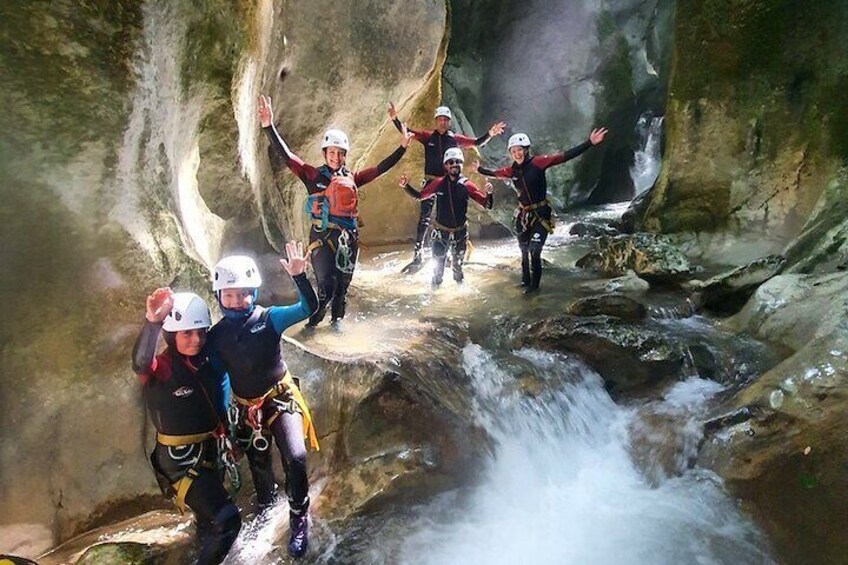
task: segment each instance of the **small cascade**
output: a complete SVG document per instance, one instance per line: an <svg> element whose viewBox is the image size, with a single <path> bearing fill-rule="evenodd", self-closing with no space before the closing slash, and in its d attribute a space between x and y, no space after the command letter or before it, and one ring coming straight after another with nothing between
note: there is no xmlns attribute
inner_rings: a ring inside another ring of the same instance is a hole
<svg viewBox="0 0 848 565"><path fill-rule="evenodd" d="M649 316L654 319L663 320L671 320L689 318L696 315L696 308L691 299L687 298L682 304L676 305L668 305L650 306L648 309Z"/></svg>
<svg viewBox="0 0 848 565"><path fill-rule="evenodd" d="M634 185L634 196L637 197L652 187L656 181L661 171L661 139L664 116L654 117L649 112L639 118L636 127L637 136L639 140L639 147L634 153L634 162L630 170Z"/></svg>

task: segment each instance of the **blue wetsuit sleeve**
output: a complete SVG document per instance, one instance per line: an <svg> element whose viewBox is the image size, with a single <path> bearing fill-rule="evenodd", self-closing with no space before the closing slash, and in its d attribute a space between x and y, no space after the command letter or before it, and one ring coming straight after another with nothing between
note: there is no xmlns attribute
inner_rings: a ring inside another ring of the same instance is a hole
<svg viewBox="0 0 848 565"><path fill-rule="evenodd" d="M223 362L217 356L214 352L209 352L208 362L212 370L216 377L216 387L213 393L213 405L219 420L226 425L228 421L228 409L231 392L231 388L229 375Z"/></svg>
<svg viewBox="0 0 848 565"><path fill-rule="evenodd" d="M225 372L220 374L218 381L218 388L215 395L215 408L220 421L226 425L228 421L228 409L231 391L229 374Z"/></svg>
<svg viewBox="0 0 848 565"><path fill-rule="evenodd" d="M269 308L269 318L276 332L281 334L284 330L292 325L305 319L314 313L318 307L318 299L310 282L305 274L300 274L293 278L299 294L300 298L299 302L288 306L274 306Z"/></svg>

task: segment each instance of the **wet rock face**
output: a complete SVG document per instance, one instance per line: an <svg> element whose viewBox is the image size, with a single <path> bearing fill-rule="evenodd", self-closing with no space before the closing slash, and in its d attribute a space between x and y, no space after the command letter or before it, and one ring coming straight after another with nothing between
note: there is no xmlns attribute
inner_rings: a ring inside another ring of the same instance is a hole
<svg viewBox="0 0 848 565"><path fill-rule="evenodd" d="M653 231L712 231L723 228L738 231L760 230L765 233L780 234L786 241L797 235L815 208L819 198L848 155L848 78L843 62L848 59L848 43L843 23L848 15L845 3L749 2L703 2L688 0L676 3L673 50L675 57L670 81L663 170L642 225Z"/></svg>
<svg viewBox="0 0 848 565"><path fill-rule="evenodd" d="M731 314L741 309L758 286L781 272L786 264L785 258L779 255L771 255L757 260L749 264L711 278L703 282L698 281L694 286L696 290L694 299L697 304L711 311L724 314Z"/></svg>
<svg viewBox="0 0 848 565"><path fill-rule="evenodd" d="M579 237L591 237L614 236L619 234L619 230L609 225L600 225L580 222L573 225L569 231L569 235L575 235Z"/></svg>
<svg viewBox="0 0 848 565"><path fill-rule="evenodd" d="M8 521L41 524L52 539L36 541L49 546L75 533L95 509L157 492L140 441L146 429L136 381L128 357L140 322L146 293L160 285L209 293L208 267L223 253L235 251L265 254L287 237L302 236L302 186L281 195L271 180L265 141L259 135L253 102L258 91L270 92L281 103L275 106L310 160L315 157L317 135L330 124L355 129L353 165L377 163L367 152L384 127L386 99L404 100L417 91L433 66L445 31L443 3L389 9L366 2L340 8L338 3L322 2L288 6L285 2L236 3L213 0L202 4L117 2L96 5L62 1L0 6L3 49L1 99L6 110L0 118L0 226L4 242L0 295L8 301L7 318L23 322L3 325L0 360L7 369L0 378L0 422L9 433L0 437L0 453L19 462L0 466L0 512ZM398 214L383 214L389 224L412 230L418 209L411 202L407 224ZM126 407L126 417L105 431L106 413L117 405ZM398 143L398 132L373 149L382 158ZM389 40L378 50L373 37L407 38L400 43ZM337 52L325 48L328 35L340 41ZM393 207L401 198L386 198Z"/></svg>
<svg viewBox="0 0 848 565"><path fill-rule="evenodd" d="M648 328L628 325L614 318L602 316L589 319L578 319L570 317L557 317L532 325L517 341L518 346L530 346L577 354L602 376L611 394L648 390L653 386L678 375L684 361L683 353L680 348L658 333Z"/></svg>
<svg viewBox="0 0 848 565"><path fill-rule="evenodd" d="M816 210L798 237L789 244L785 253L790 267L787 272L806 274L822 274L848 270L848 169L843 168L829 184L816 206Z"/></svg>
<svg viewBox="0 0 848 565"><path fill-rule="evenodd" d="M848 311L848 273L837 273L829 275L779 275L762 284L741 311L727 321L728 326L734 329L747 332L761 339L782 344L795 350L801 349L810 339L825 336L835 329L843 322Z"/></svg>
<svg viewBox="0 0 848 565"><path fill-rule="evenodd" d="M468 338L466 330L446 321L437 321L427 335L426 346L415 346L393 361L334 362L320 359L295 348L286 348L290 365L296 373L302 365L305 388L321 437L321 452L310 457L310 473L312 482L326 482L315 502L315 509L324 519L345 520L366 509L375 511L399 499L414 500L429 496L473 479L479 461L486 449L488 439L473 421L470 385L461 369L461 351Z"/></svg>
<svg viewBox="0 0 848 565"><path fill-rule="evenodd" d="M681 282L691 270L689 262L685 255L666 238L643 233L633 235L602 238L596 242L595 249L577 262L578 267L592 269L609 276L622 276L630 269L637 275L652 282L665 283Z"/></svg>
<svg viewBox="0 0 848 565"><path fill-rule="evenodd" d="M806 563L814 555L817 563L837 563L844 559L848 544L842 533L848 525L848 515L840 511L848 505L848 489L845 482L845 470L848 465L848 342L848 330L843 324L828 334L811 340L795 354L764 374L717 409L713 420L707 425L707 439L699 456L699 464L714 470L725 479L736 494L752 502L753 512L764 526L777 549L787 562Z"/></svg>
<svg viewBox="0 0 848 565"><path fill-rule="evenodd" d="M637 301L622 295L614 294L606 294L598 296L581 299L570 304L566 310L569 315L585 317L603 315L611 316L630 321L636 321L644 319L647 315L647 310L645 306Z"/></svg>

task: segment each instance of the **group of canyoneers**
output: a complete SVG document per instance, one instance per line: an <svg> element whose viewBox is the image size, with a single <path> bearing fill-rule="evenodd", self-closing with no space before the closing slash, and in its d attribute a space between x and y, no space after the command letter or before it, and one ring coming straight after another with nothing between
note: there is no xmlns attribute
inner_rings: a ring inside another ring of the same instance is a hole
<svg viewBox="0 0 848 565"><path fill-rule="evenodd" d="M255 260L245 255L226 256L213 268L212 289L223 317L213 326L208 305L196 294L159 287L146 298L146 320L133 350L133 366L143 385L145 401L157 431L156 444L150 458L163 491L170 495L181 510L189 508L195 513L198 543L197 563L221 563L241 529L241 515L230 493L240 482L236 460L243 454L247 457L260 513L276 503L277 487L272 464L272 443L277 445L283 465L290 520L289 555L301 557L308 547L309 488L306 461L307 446L318 451L317 434L296 378L289 372L281 351L281 335L290 326L308 318L307 328L318 325L330 307L332 322L338 323L345 315L347 293L357 261L359 242L358 189L398 164L413 137L424 146L424 178L419 191L412 187L404 174L398 183L421 204L413 260L404 271L413 272L423 265L422 251L433 207L437 208L431 236L434 263L432 287L440 286L449 252L454 280L461 284L468 237L467 212L469 198L488 209L494 204L490 182L483 191L463 175L463 147L480 146L504 131L505 122L494 123L484 136L476 138L451 133L451 111L443 105L435 110L435 130L413 130L400 121L392 103L388 114L403 137L399 147L375 167L353 172L345 166L350 144L345 132L329 128L320 141L325 163L315 168L294 154L274 126L270 98L259 97L258 119L274 150L308 189L307 209L311 220L309 243L289 242L281 265L295 283L300 299L293 305L264 307L255 303L263 279ZM512 164L492 171L475 163L471 168L485 176L510 179L519 200L514 223L521 254L521 284L528 293L538 290L542 273L541 250L553 227L552 208L547 200L546 169L574 158L605 139L606 128L593 129L587 141L567 151L544 155L531 155L529 135L516 132L507 142ZM317 294L306 275L308 254L317 284ZM156 354L160 332L167 346L161 354Z"/></svg>

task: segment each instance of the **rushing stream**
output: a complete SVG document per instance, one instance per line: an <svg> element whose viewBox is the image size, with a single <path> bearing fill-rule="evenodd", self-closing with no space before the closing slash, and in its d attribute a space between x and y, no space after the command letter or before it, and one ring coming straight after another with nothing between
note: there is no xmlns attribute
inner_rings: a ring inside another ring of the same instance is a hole
<svg viewBox="0 0 848 565"><path fill-rule="evenodd" d="M304 561L319 563L580 563L771 563L768 542L724 490L717 476L691 465L702 437L702 425L710 400L766 369L778 355L763 344L724 332L707 318L692 315L685 305L685 296L674 291L654 291L639 297L654 315L641 323L685 346L690 358L675 383L650 398L612 399L599 375L577 357L509 346L511 336L521 324L559 313L573 299L594 294L607 281L573 266L592 243L567 235L574 221L601 222L620 213L621 205L571 213L551 237L542 292L531 298L522 296L516 282L514 241L502 240L478 244L466 269L466 284L456 285L449 279L436 291L429 290L429 268L409 277L397 273L410 255L408 250L377 249L361 259L351 296L350 314L341 330L325 325L311 332L295 327L289 335L309 351L347 363L359 359L392 359L422 339L422 327L462 320L473 339L454 345L455 358L441 359L469 381L468 413L492 440L476 474L465 485L406 504L383 504L340 521L325 521L318 510L313 517L312 546ZM279 563L287 532L287 510L283 503L260 521L249 514L228 564ZM707 354L714 358L713 375L700 373L693 358ZM126 529L99 534L99 540L127 539ZM331 377L301 366L299 372L317 380ZM313 497L321 497L319 483Z"/></svg>

